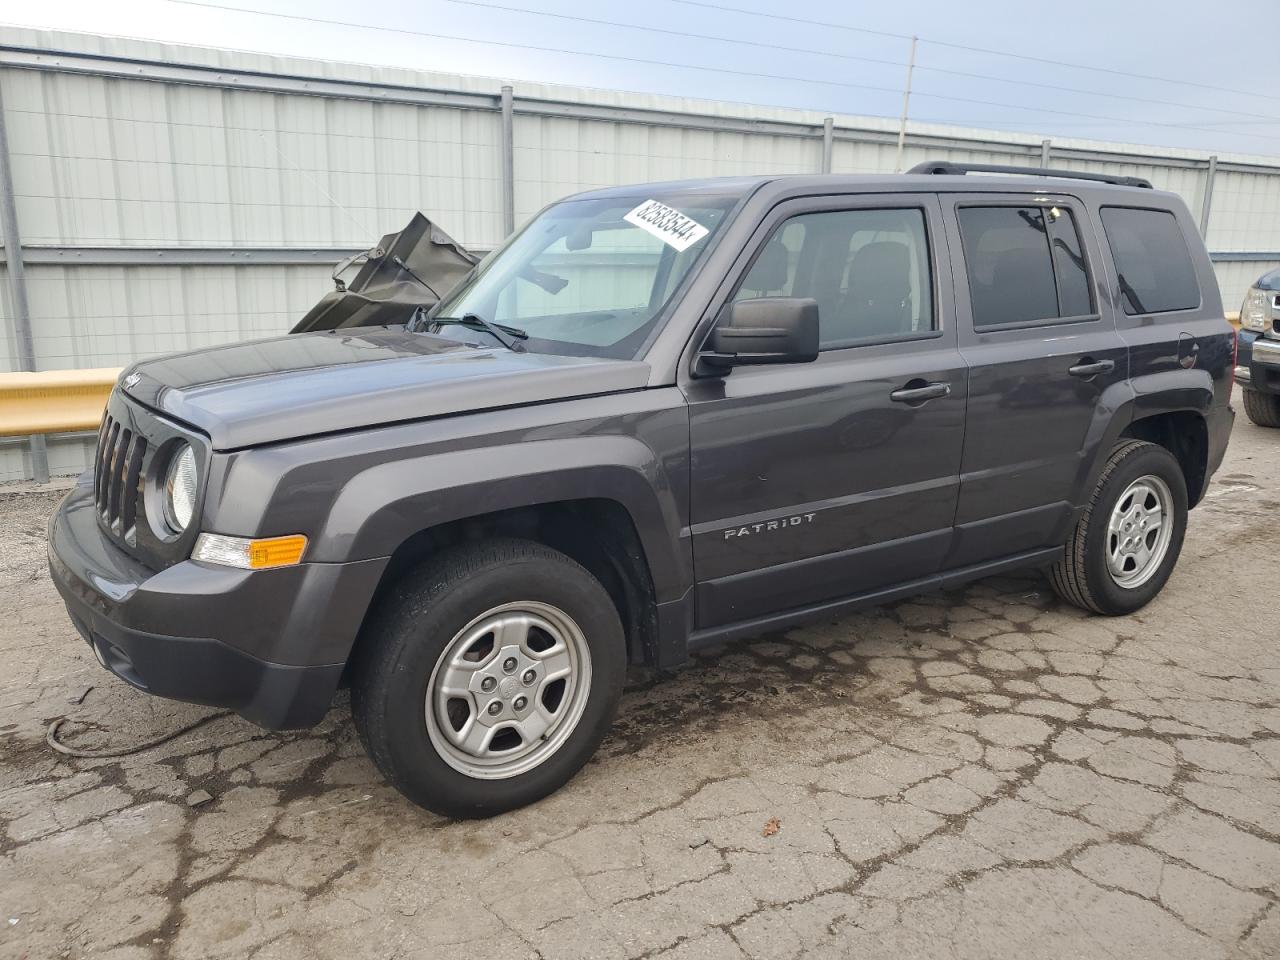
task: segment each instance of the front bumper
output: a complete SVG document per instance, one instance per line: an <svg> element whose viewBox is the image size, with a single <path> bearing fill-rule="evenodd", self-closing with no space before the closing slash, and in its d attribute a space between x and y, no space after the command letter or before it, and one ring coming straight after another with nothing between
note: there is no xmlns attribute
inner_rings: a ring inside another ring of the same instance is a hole
<svg viewBox="0 0 1280 960"><path fill-rule="evenodd" d="M1239 335L1236 368L1234 374L1236 383L1248 389L1270 394L1280 394L1280 341L1255 332L1242 330Z"/></svg>
<svg viewBox="0 0 1280 960"><path fill-rule="evenodd" d="M104 667L137 688L167 698L229 708L254 723L273 730L313 726L324 716L342 675L347 656L387 560L383 559L343 564L306 564L266 571L246 571L186 561L156 573L132 559L102 534L95 513L91 480L83 479L60 504L49 523L49 565L53 580L76 627Z"/></svg>

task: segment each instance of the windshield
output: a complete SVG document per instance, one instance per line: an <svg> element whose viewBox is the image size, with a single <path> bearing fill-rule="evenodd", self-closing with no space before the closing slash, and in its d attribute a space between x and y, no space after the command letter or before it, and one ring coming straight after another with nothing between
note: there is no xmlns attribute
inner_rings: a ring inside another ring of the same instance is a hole
<svg viewBox="0 0 1280 960"><path fill-rule="evenodd" d="M621 198L570 200L549 207L433 310L429 320L450 335L459 335L464 322L468 338L476 336L474 317L527 334L522 346L531 351L630 359L637 356L675 290L713 240L737 196L686 196L659 194Z"/></svg>

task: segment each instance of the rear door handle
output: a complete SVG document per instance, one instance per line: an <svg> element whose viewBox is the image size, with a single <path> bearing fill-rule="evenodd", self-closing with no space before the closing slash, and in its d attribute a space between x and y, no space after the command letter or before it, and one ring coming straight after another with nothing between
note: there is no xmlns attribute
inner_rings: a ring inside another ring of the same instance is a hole
<svg viewBox="0 0 1280 960"><path fill-rule="evenodd" d="M1098 375L1112 372L1115 368L1115 362L1111 360L1094 361L1086 356L1078 364L1069 368L1068 373L1073 376L1081 378L1090 378Z"/></svg>
<svg viewBox="0 0 1280 960"><path fill-rule="evenodd" d="M918 380L913 380L903 387L894 391L890 395L891 401L912 404L920 404L932 399L936 399L949 396L951 392L951 384L944 382L926 382Z"/></svg>

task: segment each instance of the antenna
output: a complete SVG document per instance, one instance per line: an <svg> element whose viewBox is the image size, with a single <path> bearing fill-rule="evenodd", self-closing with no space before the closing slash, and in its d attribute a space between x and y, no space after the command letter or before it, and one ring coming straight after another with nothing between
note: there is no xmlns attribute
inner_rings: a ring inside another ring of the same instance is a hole
<svg viewBox="0 0 1280 960"><path fill-rule="evenodd" d="M274 142L268 141L264 131L257 131L258 135L272 148L280 159L291 167L302 177L312 184L326 199L355 225L360 229L362 236L367 237L378 236L358 219L345 207L340 203L316 180L304 169L284 153Z"/></svg>

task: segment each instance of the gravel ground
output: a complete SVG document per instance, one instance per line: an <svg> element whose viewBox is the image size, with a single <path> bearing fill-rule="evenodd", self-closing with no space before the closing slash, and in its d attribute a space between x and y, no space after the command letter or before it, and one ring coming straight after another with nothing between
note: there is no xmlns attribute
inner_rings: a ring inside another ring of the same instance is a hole
<svg viewBox="0 0 1280 960"><path fill-rule="evenodd" d="M1275 958L1280 952L1280 628L1266 592L1280 551L1280 436L1239 419L1229 454L1205 504L1194 513L1180 565L1163 596L1136 617L1090 618L1055 601L1038 575L996 579L705 653L672 676L633 678L614 735L574 783L539 805L486 822L453 823L415 809L382 783L355 740L345 699L312 731L276 735L222 716L162 746L116 760L72 760L54 755L43 741L48 723L65 716L64 737L81 747L137 744L210 714L207 709L146 698L99 669L68 623L44 568L44 525L57 493L0 492L0 958L257 958L760 957Z"/></svg>

